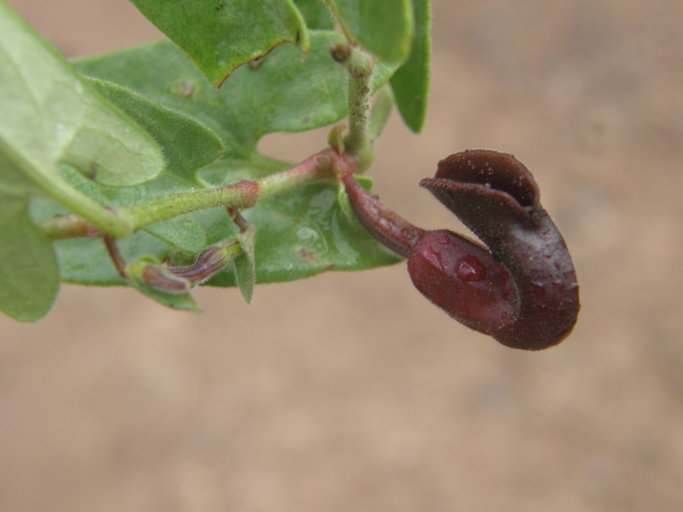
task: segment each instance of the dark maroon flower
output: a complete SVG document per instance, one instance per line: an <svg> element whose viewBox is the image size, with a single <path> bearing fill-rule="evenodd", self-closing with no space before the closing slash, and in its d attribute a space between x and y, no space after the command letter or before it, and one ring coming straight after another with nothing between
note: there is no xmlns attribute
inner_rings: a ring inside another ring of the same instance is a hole
<svg viewBox="0 0 683 512"><path fill-rule="evenodd" d="M435 177L422 180L421 185L429 190L486 244L487 248L465 237L445 230L425 231L408 223L365 192L348 173L341 176L352 204L363 225L383 244L408 259L408 271L415 286L431 301L463 324L493 337L502 344L515 348L538 350L557 344L567 336L574 326L579 308L578 287L572 261L563 238L539 202L538 188L526 167L510 155L487 150L470 150L452 155L440 162Z"/></svg>

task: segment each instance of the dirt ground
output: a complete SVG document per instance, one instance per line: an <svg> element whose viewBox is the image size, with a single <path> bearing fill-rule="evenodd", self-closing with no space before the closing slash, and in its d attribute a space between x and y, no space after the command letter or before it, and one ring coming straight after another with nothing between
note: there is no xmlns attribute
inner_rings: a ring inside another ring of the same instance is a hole
<svg viewBox="0 0 683 512"><path fill-rule="evenodd" d="M197 315L171 312L126 289L93 289L65 286L49 318L27 326L0 317L0 510L10 512L150 511L313 512L329 511L414 512L681 511L683 501L683 199L683 2L668 0L435 0L432 99L424 134L410 135L395 115L380 145L372 175L386 204L423 226L458 228L450 214L416 185L444 155L466 148L492 148L514 153L535 173L546 209L553 215L571 247L581 283L583 309L573 336L559 347L540 353L515 352L463 327L426 302L410 285L404 265L360 273L333 273L298 282L258 287L253 306L245 306L235 290L202 290L197 295L204 312ZM9 1L69 56L81 55L157 38L158 34L127 2L107 0ZM270 136L263 143L264 151L293 160L301 159L324 144L325 134Z"/></svg>

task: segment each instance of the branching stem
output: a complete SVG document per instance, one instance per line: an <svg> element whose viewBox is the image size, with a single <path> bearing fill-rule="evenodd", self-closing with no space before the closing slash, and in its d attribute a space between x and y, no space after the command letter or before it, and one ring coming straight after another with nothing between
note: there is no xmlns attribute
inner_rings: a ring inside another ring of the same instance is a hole
<svg viewBox="0 0 683 512"><path fill-rule="evenodd" d="M373 157L373 141L368 128L370 92L370 82L374 67L374 61L373 57L359 49L344 43L340 43L331 47L331 56L345 67L349 75L347 96L349 108L349 133L344 141L346 152L359 156L360 173L365 170L371 165Z"/></svg>
<svg viewBox="0 0 683 512"><path fill-rule="evenodd" d="M116 213L136 230L161 221L198 210L221 206L238 209L251 207L259 200L314 181L326 178L333 178L330 162L337 155L330 147L313 155L294 167L258 180L246 180L222 187L198 190L170 195L148 203L117 209ZM74 215L52 217L42 222L41 226L46 235L53 240L78 237L102 236L103 232L80 216Z"/></svg>
<svg viewBox="0 0 683 512"><path fill-rule="evenodd" d="M369 167L373 157L373 144L391 105L390 99L379 103L377 119L369 119L370 80L374 69L374 60L370 55L347 43L339 43L331 48L331 55L346 68L348 75L349 132L342 145L327 148L315 154L293 167L258 180L245 180L225 186L179 193L160 198L146 203L114 209L102 209L126 230L109 229L101 222L89 221L78 215L57 216L43 221L41 227L48 237L54 240L74 237L103 236L109 250L113 239L124 237L144 227L181 215L199 210L222 206L233 212L254 206L257 201L313 181L335 178L333 162L342 158L352 173L362 172Z"/></svg>
<svg viewBox="0 0 683 512"><path fill-rule="evenodd" d="M404 219L394 212L384 206L380 200L372 196L356 182L353 176L353 170L354 162L348 158L338 158L334 163L334 170L338 180L345 188L352 206L360 223L368 230L373 237L402 257L408 258L417 242L424 236L425 231Z"/></svg>

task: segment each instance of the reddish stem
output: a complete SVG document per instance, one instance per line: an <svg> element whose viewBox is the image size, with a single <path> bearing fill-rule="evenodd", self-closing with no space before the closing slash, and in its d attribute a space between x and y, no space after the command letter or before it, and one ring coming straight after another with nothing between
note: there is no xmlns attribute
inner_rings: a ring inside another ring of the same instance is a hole
<svg viewBox="0 0 683 512"><path fill-rule="evenodd" d="M372 196L356 182L352 174L353 162L349 162L347 157L341 156L335 160L335 169L339 179L345 188L351 204L361 224L379 241L393 251L405 258L409 257L413 248L424 234L424 230L410 223L392 211L388 209L376 198Z"/></svg>
<svg viewBox="0 0 683 512"><path fill-rule="evenodd" d="M125 260L119 250L115 239L110 235L104 234L102 238L107 251L118 273L123 279L127 279L126 275L125 270L127 264Z"/></svg>

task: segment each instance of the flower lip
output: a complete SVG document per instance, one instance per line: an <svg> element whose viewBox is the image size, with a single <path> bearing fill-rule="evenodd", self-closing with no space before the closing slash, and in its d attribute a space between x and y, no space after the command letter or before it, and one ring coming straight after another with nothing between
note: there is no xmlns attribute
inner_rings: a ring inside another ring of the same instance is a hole
<svg viewBox="0 0 683 512"><path fill-rule="evenodd" d="M539 202L539 192L538 187L528 169L512 155L489 150L467 150L452 155L440 161L434 178L425 180L420 184L430 189L429 185L440 180L446 180L457 183L461 188L478 188L482 187L504 193L521 206L527 208L535 208Z"/></svg>

